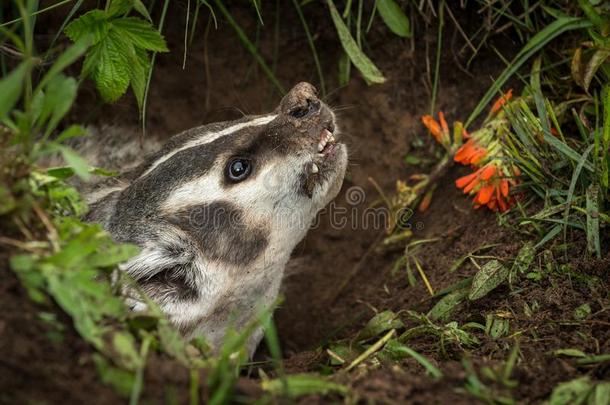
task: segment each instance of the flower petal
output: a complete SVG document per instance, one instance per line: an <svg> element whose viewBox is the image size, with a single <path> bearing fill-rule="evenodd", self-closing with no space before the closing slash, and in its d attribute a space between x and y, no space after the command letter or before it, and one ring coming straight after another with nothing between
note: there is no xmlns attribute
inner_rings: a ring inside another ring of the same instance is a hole
<svg viewBox="0 0 610 405"><path fill-rule="evenodd" d="M437 141L440 142L441 133L441 129L439 124L438 123L432 116L428 115L424 115L421 119L423 123Z"/></svg>
<svg viewBox="0 0 610 405"><path fill-rule="evenodd" d="M480 176L483 181L487 181L493 176L496 174L497 170L496 166L492 164L487 165L480 169Z"/></svg>
<svg viewBox="0 0 610 405"><path fill-rule="evenodd" d="M483 205L488 203L490 200L492 196L494 191L494 188L491 184L480 189L478 193L476 198L476 202Z"/></svg>
<svg viewBox="0 0 610 405"><path fill-rule="evenodd" d="M477 172L458 178L455 182L456 186L459 188L464 188L474 180L475 180L477 176Z"/></svg>
<svg viewBox="0 0 610 405"><path fill-rule="evenodd" d="M509 185L507 180L503 178L500 184L500 188L501 192L504 197L508 197L509 193Z"/></svg>

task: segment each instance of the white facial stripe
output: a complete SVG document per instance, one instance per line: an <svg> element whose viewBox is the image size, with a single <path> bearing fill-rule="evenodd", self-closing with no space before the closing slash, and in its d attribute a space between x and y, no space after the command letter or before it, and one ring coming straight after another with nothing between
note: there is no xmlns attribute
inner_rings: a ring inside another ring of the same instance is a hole
<svg viewBox="0 0 610 405"><path fill-rule="evenodd" d="M221 174L215 175L213 170L203 176L181 185L180 187L172 192L167 200L162 203L161 210L167 213L175 212L188 207L204 203L225 200L235 202L239 207L251 209L257 208L271 214L273 210L273 204L280 196L288 196L297 192L294 187L300 173L295 168L303 167L312 159L308 155L284 157L280 164L271 162L263 167L257 175L256 181L247 181L226 189L221 184L222 179ZM268 208L265 204L269 204Z"/></svg>
<svg viewBox="0 0 610 405"><path fill-rule="evenodd" d="M253 120L234 125L214 133L206 133L199 137L186 143L179 148L176 149L163 156L157 160L143 173L141 177L145 176L152 171L159 165L169 159L177 153L190 148L210 143L222 137L245 128L265 125L275 119L276 115L266 115Z"/></svg>

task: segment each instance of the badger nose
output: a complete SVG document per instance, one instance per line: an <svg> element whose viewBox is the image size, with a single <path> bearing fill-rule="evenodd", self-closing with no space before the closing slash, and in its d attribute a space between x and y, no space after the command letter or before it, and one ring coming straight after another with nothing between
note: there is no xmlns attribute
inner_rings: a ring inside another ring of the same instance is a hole
<svg viewBox="0 0 610 405"><path fill-rule="evenodd" d="M309 83L305 82L301 82L294 86L284 97L280 105L281 111L283 113L292 116L293 118L300 119L305 118L314 114L320 110L321 103L317 96L317 91L315 87Z"/></svg>

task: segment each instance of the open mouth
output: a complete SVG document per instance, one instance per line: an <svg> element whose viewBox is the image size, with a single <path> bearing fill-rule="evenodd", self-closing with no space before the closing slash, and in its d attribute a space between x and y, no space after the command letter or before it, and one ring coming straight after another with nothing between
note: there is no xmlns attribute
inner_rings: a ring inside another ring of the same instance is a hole
<svg viewBox="0 0 610 405"><path fill-rule="evenodd" d="M332 160L331 158L338 146L336 139L332 131L334 130L334 125L331 124L321 131L319 137L318 142L315 146L315 156L308 168L308 174L304 187L308 195L311 197L314 188L324 177L321 171L325 172L328 167L332 166Z"/></svg>
<svg viewBox="0 0 610 405"><path fill-rule="evenodd" d="M334 128L334 126L329 126L321 131L318 142L316 146L316 156L312 164L311 169L311 174L316 174L319 172L319 168L318 164L323 164L327 157L329 157L334 151L337 145L335 137L332 131Z"/></svg>

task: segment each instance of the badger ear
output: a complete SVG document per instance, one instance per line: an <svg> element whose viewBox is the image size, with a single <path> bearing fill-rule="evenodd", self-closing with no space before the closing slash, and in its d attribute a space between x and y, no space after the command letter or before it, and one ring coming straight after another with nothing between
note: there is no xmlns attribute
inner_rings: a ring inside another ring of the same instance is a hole
<svg viewBox="0 0 610 405"><path fill-rule="evenodd" d="M87 198L89 206L89 212L85 215L84 220L88 222L99 222L106 230L115 211L116 204L122 190L115 190L108 193L105 193L101 196L92 195L88 198Z"/></svg>

